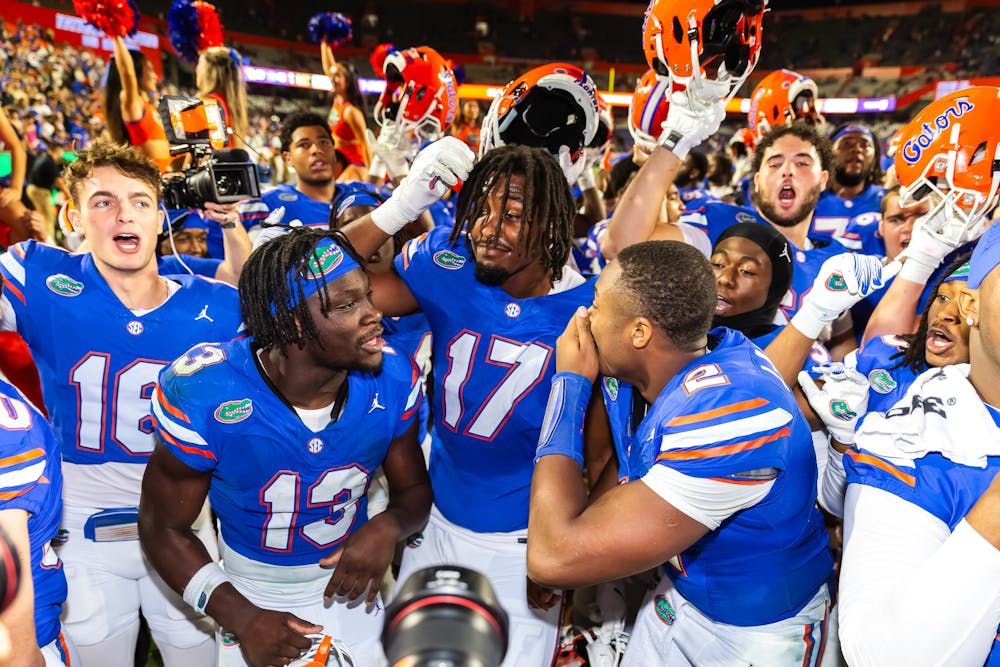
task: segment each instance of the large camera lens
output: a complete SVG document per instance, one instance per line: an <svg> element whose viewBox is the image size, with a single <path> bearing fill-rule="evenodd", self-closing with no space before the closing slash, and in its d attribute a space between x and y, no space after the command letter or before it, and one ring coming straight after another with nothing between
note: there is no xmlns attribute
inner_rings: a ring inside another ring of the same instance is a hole
<svg viewBox="0 0 1000 667"><path fill-rule="evenodd" d="M402 585L394 602L387 608L382 637L383 648L391 665L404 664L414 667L498 667L506 654L508 638L508 618L487 578L483 575L467 568L452 566L441 566L418 570Z"/></svg>
<svg viewBox="0 0 1000 667"><path fill-rule="evenodd" d="M216 174L215 185L217 193L221 196L230 196L238 194L240 190L239 184L239 179L229 174L222 173Z"/></svg>

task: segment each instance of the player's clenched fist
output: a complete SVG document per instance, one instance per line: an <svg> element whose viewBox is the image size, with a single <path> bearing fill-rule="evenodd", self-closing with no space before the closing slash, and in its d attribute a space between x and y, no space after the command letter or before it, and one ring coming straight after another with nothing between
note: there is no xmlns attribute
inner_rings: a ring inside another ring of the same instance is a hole
<svg viewBox="0 0 1000 667"><path fill-rule="evenodd" d="M598 352L590 330L590 319L588 310L581 306L571 319L563 333L557 340L556 363L557 372L571 372L582 376L594 382L599 372Z"/></svg>

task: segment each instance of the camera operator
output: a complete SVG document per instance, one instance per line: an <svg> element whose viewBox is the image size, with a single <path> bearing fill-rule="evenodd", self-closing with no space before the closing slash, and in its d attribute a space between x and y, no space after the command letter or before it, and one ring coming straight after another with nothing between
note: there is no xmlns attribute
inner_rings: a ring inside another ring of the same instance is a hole
<svg viewBox="0 0 1000 667"><path fill-rule="evenodd" d="M343 162L334 147L334 141L325 119L315 113L298 113L288 116L283 122L280 134L282 158L297 174L297 186L282 184L264 194L260 199L242 203L239 210L243 224L254 238L258 232L261 224L267 216L280 207L284 207L283 221L299 220L306 226L326 226L330 220L331 204L335 190L335 183L343 168ZM210 243L209 252L213 250Z"/></svg>

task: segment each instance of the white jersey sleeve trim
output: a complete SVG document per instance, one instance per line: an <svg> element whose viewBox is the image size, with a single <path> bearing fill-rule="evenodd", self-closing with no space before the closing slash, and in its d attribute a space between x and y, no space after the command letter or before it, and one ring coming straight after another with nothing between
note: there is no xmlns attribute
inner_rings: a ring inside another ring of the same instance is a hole
<svg viewBox="0 0 1000 667"><path fill-rule="evenodd" d="M710 258L712 254L712 245L705 230L685 222L676 222L677 226L680 230L686 243L698 249L706 258Z"/></svg>
<svg viewBox="0 0 1000 667"><path fill-rule="evenodd" d="M18 283L23 288L26 283L26 274L24 265L17 259L11 250L0 255L0 262L3 266Z"/></svg>
<svg viewBox="0 0 1000 667"><path fill-rule="evenodd" d="M9 301L6 295L0 295L0 331L17 331L17 318L15 310Z"/></svg>
<svg viewBox="0 0 1000 667"><path fill-rule="evenodd" d="M752 484L731 483L723 481L689 476L663 465L655 465L640 479L660 497L674 507L711 530L717 529L723 521L737 512L755 505L769 493L774 483L774 479Z"/></svg>
<svg viewBox="0 0 1000 667"><path fill-rule="evenodd" d="M677 433L666 434L662 437L660 451L694 448L713 444L740 437L749 437L764 432L771 432L781 428L792 421L792 415L787 411L780 408L774 408L764 413L708 427Z"/></svg>
<svg viewBox="0 0 1000 667"><path fill-rule="evenodd" d="M851 483L846 494L844 538L845 548L840 586L840 635L843 652L849 664L855 667L914 664L927 665L983 665L993 644L1000 619L1000 552L963 520L952 533L944 522L919 507L885 490Z"/></svg>
<svg viewBox="0 0 1000 667"><path fill-rule="evenodd" d="M839 518L843 518L844 510L844 497L846 489L846 473L843 462L844 454L839 452L828 444L826 464L821 471L818 501L825 510Z"/></svg>
<svg viewBox="0 0 1000 667"><path fill-rule="evenodd" d="M175 438L183 442L206 446L208 444L202 436L192 429L182 426L170 418L163 409L154 392L154 395L151 401L152 412L160 426Z"/></svg>
<svg viewBox="0 0 1000 667"><path fill-rule="evenodd" d="M0 474L0 489L7 489L21 486L38 481L45 469L45 460L39 462L22 469L2 474Z"/></svg>

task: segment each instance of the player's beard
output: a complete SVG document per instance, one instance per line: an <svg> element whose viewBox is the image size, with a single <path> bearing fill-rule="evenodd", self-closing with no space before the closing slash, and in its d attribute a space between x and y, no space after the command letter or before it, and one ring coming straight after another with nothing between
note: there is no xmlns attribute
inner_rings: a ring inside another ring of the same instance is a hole
<svg viewBox="0 0 1000 667"><path fill-rule="evenodd" d="M771 201L765 201L758 197L757 206L760 212L767 220L780 227L794 227L806 219L813 213L823 190L821 183L817 183L809 192L799 208L790 213L791 217L783 217Z"/></svg>
<svg viewBox="0 0 1000 667"><path fill-rule="evenodd" d="M475 265L475 278L481 283L488 286L501 286L511 277L512 273L505 268L493 265L491 266L476 262Z"/></svg>
<svg viewBox="0 0 1000 667"><path fill-rule="evenodd" d="M855 174L853 173L849 173L842 167L835 167L835 179L838 184L848 187L854 187L863 183L867 178L867 174L863 172Z"/></svg>

